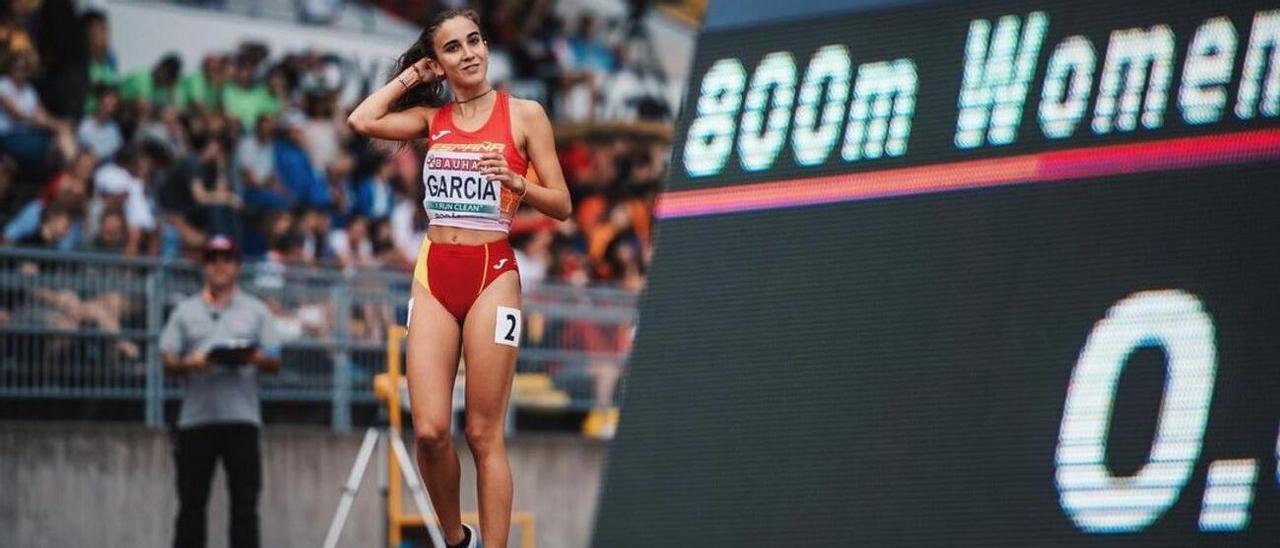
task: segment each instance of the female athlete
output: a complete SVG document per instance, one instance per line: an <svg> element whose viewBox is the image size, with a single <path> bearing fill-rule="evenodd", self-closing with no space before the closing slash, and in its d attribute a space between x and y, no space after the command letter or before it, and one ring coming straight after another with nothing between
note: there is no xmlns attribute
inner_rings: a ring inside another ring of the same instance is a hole
<svg viewBox="0 0 1280 548"><path fill-rule="evenodd" d="M428 149L423 169L429 227L417 258L408 317L407 377L419 467L449 546L480 546L475 531L461 523L459 505L460 464L450 436L451 402L460 349L466 361L465 435L476 463L481 536L489 548L506 548L514 486L504 444L504 424L518 350L521 321L521 293L515 257L507 239L511 220L521 200L545 214L562 221L571 214L570 197L557 159L550 120L538 103L514 98L493 88L487 80L488 51L474 10L450 10L439 13L399 61L397 76L364 100L347 119L353 130L368 137L403 141L426 138ZM525 176L532 167L541 183L533 184ZM443 100L446 84L453 94L450 101Z"/></svg>

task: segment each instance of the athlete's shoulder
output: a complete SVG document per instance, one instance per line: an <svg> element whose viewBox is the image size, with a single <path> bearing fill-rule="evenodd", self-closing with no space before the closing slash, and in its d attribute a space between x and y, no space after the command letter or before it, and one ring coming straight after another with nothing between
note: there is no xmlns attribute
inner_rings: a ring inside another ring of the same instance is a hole
<svg viewBox="0 0 1280 548"><path fill-rule="evenodd" d="M541 104L537 101L511 98L513 117L518 123L521 128L521 133L527 136L543 137L552 131L549 117Z"/></svg>
<svg viewBox="0 0 1280 548"><path fill-rule="evenodd" d="M429 128L434 119L435 115L441 108L424 105L415 105L408 107L397 113L397 115L406 116L412 116L420 120Z"/></svg>
<svg viewBox="0 0 1280 548"><path fill-rule="evenodd" d="M540 118L547 119L547 115L544 108L539 102L531 100L523 99L511 96L510 101L512 112L516 114L522 121L533 121Z"/></svg>
<svg viewBox="0 0 1280 548"><path fill-rule="evenodd" d="M433 121L435 114L443 107L437 107L425 105L419 105L408 108L408 110L414 112L424 119L425 119L428 125Z"/></svg>

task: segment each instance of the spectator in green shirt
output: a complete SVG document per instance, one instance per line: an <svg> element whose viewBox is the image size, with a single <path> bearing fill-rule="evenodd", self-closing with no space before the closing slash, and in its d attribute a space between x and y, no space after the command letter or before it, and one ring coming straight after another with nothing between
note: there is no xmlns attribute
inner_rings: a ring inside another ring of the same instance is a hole
<svg viewBox="0 0 1280 548"><path fill-rule="evenodd" d="M253 83L253 63L249 59L242 57L237 61L233 71L233 81L223 88L222 99L223 110L228 115L240 121L242 131L247 131L255 126L257 119L263 115L279 115L283 108L264 85Z"/></svg>
<svg viewBox="0 0 1280 548"><path fill-rule="evenodd" d="M204 113L219 109L227 78L227 65L223 55L214 53L207 55L202 61L201 70L183 78L179 86L179 108L184 109L194 109Z"/></svg>
<svg viewBox="0 0 1280 548"><path fill-rule="evenodd" d="M110 49L109 27L106 14L101 11L92 9L87 11L80 17L89 52L89 75L91 88L101 85L117 86L120 82L115 56Z"/></svg>
<svg viewBox="0 0 1280 548"><path fill-rule="evenodd" d="M106 13L95 9L88 9L81 16L81 25L88 51L88 69L89 89L97 89L103 87L117 87L121 83L114 54L111 50L108 20ZM90 93L85 97L83 114L95 113L97 102L96 95Z"/></svg>
<svg viewBox="0 0 1280 548"><path fill-rule="evenodd" d="M177 104L178 79L181 69L181 60L175 53L164 56L150 71L138 71L126 77L121 86L121 94L123 99L130 102L142 100L148 102L157 107Z"/></svg>
<svg viewBox="0 0 1280 548"><path fill-rule="evenodd" d="M269 93L278 105L285 106L291 104L291 94L297 80L283 62L271 68L267 73L265 79L265 85Z"/></svg>

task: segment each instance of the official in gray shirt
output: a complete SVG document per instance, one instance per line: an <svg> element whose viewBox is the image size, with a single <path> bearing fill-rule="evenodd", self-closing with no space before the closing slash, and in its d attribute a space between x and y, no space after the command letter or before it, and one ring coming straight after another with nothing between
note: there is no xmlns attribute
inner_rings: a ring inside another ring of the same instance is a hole
<svg viewBox="0 0 1280 548"><path fill-rule="evenodd" d="M202 257L204 283L200 294L185 299L172 311L159 340L167 374L184 377L187 391L182 403L174 443L179 504L173 546L178 547L202 547L206 545L206 511L215 464L221 459L226 474L230 505L230 546L234 548L257 548L260 541L257 507L262 482L259 430L262 423L258 393L258 373L275 373L279 368L279 341L270 312L263 302L239 289L235 283L242 262L235 242L224 236L213 236L204 247Z"/></svg>

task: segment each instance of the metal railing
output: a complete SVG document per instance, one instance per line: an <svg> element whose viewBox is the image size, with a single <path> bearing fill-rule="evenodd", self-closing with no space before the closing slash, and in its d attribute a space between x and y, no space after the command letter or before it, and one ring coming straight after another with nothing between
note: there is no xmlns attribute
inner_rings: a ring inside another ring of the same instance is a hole
<svg viewBox="0 0 1280 548"><path fill-rule="evenodd" d="M124 400L142 402L147 425L164 425L164 403L182 396L182 382L164 376L157 341L169 312L182 299L197 292L201 284L199 269L190 262L6 247L0 249L0 400L34 399ZM410 279L407 274L377 271L352 273L312 269L286 269L268 264L245 264L240 281L241 288L267 303L284 338L281 373L260 377L262 401L329 404L333 428L351 427L353 406L373 403L372 378L386 367L386 331L405 320ZM610 406L630 347L637 295L612 288L544 285L525 289L523 336L512 403L518 408L582 410Z"/></svg>

